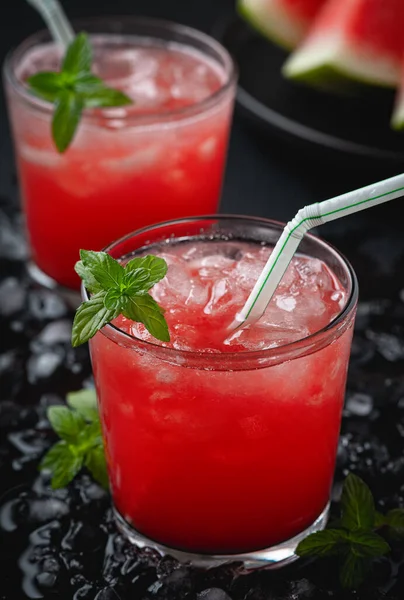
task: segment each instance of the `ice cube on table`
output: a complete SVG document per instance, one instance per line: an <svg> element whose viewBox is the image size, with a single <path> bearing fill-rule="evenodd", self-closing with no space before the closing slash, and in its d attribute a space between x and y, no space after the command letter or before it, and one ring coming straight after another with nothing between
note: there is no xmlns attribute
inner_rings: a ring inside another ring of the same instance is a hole
<svg viewBox="0 0 404 600"><path fill-rule="evenodd" d="M0 258L18 261L23 260L27 257L27 248L20 218L15 216L11 217L0 209Z"/></svg>
<svg viewBox="0 0 404 600"><path fill-rule="evenodd" d="M18 279L14 277L7 277L0 284L0 315L7 317L20 311L24 307L26 296L26 291L24 287Z"/></svg>
<svg viewBox="0 0 404 600"><path fill-rule="evenodd" d="M346 400L346 409L351 415L361 417L369 416L373 409L373 398L369 394L357 392L358 393L349 394Z"/></svg>
<svg viewBox="0 0 404 600"><path fill-rule="evenodd" d="M71 342L71 338L72 324L71 320L67 319L62 319L50 323L44 327L44 328L41 332L37 337L37 341L42 343L44 345L49 345L69 343Z"/></svg>
<svg viewBox="0 0 404 600"><path fill-rule="evenodd" d="M209 588L202 591L197 594L197 600L232 600L228 594L223 590L219 588Z"/></svg>
<svg viewBox="0 0 404 600"><path fill-rule="evenodd" d="M52 376L61 365L64 358L64 353L55 350L44 352L44 353L32 355L28 360L27 365L27 374L29 383L33 384Z"/></svg>

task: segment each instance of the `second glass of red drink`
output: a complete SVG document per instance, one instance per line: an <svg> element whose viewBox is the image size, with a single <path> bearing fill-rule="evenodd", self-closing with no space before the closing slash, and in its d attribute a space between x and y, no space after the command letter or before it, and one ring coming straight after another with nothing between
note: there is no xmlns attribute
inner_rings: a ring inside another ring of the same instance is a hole
<svg viewBox="0 0 404 600"><path fill-rule="evenodd" d="M126 17L83 21L75 30L89 32L94 58L92 71L109 85L125 92L135 102L132 106L86 111L71 147L63 154L57 153L51 134L52 105L31 94L25 82L28 77L39 71L56 71L60 67L61 51L51 40L48 32L41 32L27 39L6 60L4 74L24 211L32 256L31 273L47 285L79 289L80 280L73 270L80 248L98 250L129 231L166 219L216 212L219 202L235 93L236 77L234 65L227 51L215 40L196 30L172 23Z"/></svg>

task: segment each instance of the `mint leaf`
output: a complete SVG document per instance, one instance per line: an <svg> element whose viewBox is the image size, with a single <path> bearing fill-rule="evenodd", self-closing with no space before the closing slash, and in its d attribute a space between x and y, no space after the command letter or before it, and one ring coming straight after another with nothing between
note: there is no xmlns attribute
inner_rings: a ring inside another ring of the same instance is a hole
<svg viewBox="0 0 404 600"><path fill-rule="evenodd" d="M391 549L388 543L379 535L371 531L359 530L348 532L348 538L350 545L350 549L351 553L358 557L367 558L374 558L382 556L390 551Z"/></svg>
<svg viewBox="0 0 404 600"><path fill-rule="evenodd" d="M44 456L40 464L40 469L52 470L56 467L60 460L64 460L65 453L69 453L69 445L64 441L60 441L55 444L52 447Z"/></svg>
<svg viewBox="0 0 404 600"><path fill-rule="evenodd" d="M78 414L73 412L64 406L50 406L47 412L47 416L54 431L64 440L69 443L74 443L77 439L85 424L83 417Z"/></svg>
<svg viewBox="0 0 404 600"><path fill-rule="evenodd" d="M84 96L85 96L89 93L92 93L99 89L106 87L101 78L98 77L89 72L84 72L77 75L74 82L74 88L76 92Z"/></svg>
<svg viewBox="0 0 404 600"><path fill-rule="evenodd" d="M95 480L105 487L109 487L106 469L100 420L98 415L96 398L94 390L81 390L67 395L67 400L69 407L63 406L50 407L48 414L51 425L59 436L63 438L50 449L43 458L40 464L40 470L49 470L52 475L52 487L57 488L66 486L79 472L83 466L87 467Z"/></svg>
<svg viewBox="0 0 404 600"><path fill-rule="evenodd" d="M52 133L54 141L58 151L62 153L68 148L74 137L79 123L84 105L82 97L77 95L72 91L65 90L60 92L56 99L55 111L53 116L52 125Z"/></svg>
<svg viewBox="0 0 404 600"><path fill-rule="evenodd" d="M85 302L80 305L76 312L73 323L72 332L72 344L74 348L86 342L108 323L118 316L119 311L106 308L104 304L105 291L100 291Z"/></svg>
<svg viewBox="0 0 404 600"><path fill-rule="evenodd" d="M32 90L37 96L52 102L56 101L64 86L60 73L50 72L40 72L33 75L26 80Z"/></svg>
<svg viewBox="0 0 404 600"><path fill-rule="evenodd" d="M81 260L76 263L76 270L88 288L94 295L80 306L76 313L73 324L72 337L72 346L78 346L93 337L98 330L121 314L130 319L143 323L149 332L157 339L168 342L170 338L167 323L164 317L164 311L148 293L152 286L163 278L167 271L167 264L163 259L151 255L132 259L124 267L108 253L80 250Z"/></svg>
<svg viewBox="0 0 404 600"><path fill-rule="evenodd" d="M385 523L388 527L388 536L393 540L397 541L404 540L404 509L398 508L389 511L385 517Z"/></svg>
<svg viewBox="0 0 404 600"><path fill-rule="evenodd" d="M338 554L341 550L343 544L346 544L346 533L341 530L326 529L312 534L307 537L299 543L295 552L299 557L310 556L323 556L331 554Z"/></svg>
<svg viewBox="0 0 404 600"><path fill-rule="evenodd" d="M109 485L107 471L104 449L101 444L91 449L87 454L85 461L85 465L92 475L95 480L103 487L107 490Z"/></svg>
<svg viewBox="0 0 404 600"><path fill-rule="evenodd" d="M89 73L79 73L75 79L74 84L74 88L76 92L84 96L86 108L98 108L118 106L128 105L133 103L131 99L123 92L107 86L104 83L100 78Z"/></svg>
<svg viewBox="0 0 404 600"><path fill-rule="evenodd" d="M98 89L88 90L85 95L85 104L86 108L103 108L124 106L132 104L132 101L126 94L119 90L118 90L104 86Z"/></svg>
<svg viewBox="0 0 404 600"><path fill-rule="evenodd" d="M62 65L62 71L71 75L77 75L84 72L88 72L91 70L92 60L92 49L87 35L83 32L78 34L68 48L65 55Z"/></svg>
<svg viewBox="0 0 404 600"><path fill-rule="evenodd" d="M132 103L131 99L121 91L106 86L102 80L91 73L92 51L88 36L83 32L77 35L66 51L60 72L40 72L30 77L27 81L30 90L34 95L54 104L55 108L52 123L52 135L57 150L61 153L65 152L73 140L83 112L84 108L98 108L127 105Z"/></svg>
<svg viewBox="0 0 404 600"><path fill-rule="evenodd" d="M115 288L119 289L123 280L124 274L124 269L120 263L112 258L108 253L80 250L80 257L84 267L90 271L92 275L105 291L111 288Z"/></svg>
<svg viewBox="0 0 404 600"><path fill-rule="evenodd" d="M82 433L79 440L79 446L81 450L86 451L98 445L102 444L103 441L102 438L101 424L99 418L97 420L90 423Z"/></svg>
<svg viewBox="0 0 404 600"><path fill-rule="evenodd" d="M391 534L394 540L394 531L398 538L404 530L404 509L394 509L385 516L375 510L373 497L367 485L357 476L351 474L345 479L341 501L341 519L334 522L333 529L329 529L310 535L299 544L296 550L297 556L319 556L338 555L341 561L340 574L341 585L346 588L354 589L361 585L374 560L383 556L392 550L386 540L373 529L378 529Z"/></svg>
<svg viewBox="0 0 404 600"><path fill-rule="evenodd" d="M345 558L340 571L340 581L343 588L352 589L357 589L363 582L370 568L371 563L369 559L361 558L350 552L349 552Z"/></svg>
<svg viewBox="0 0 404 600"><path fill-rule="evenodd" d="M393 509L389 511L385 517L385 521L389 526L397 528L403 528L404 530L404 508L396 508L398 509Z"/></svg>
<svg viewBox="0 0 404 600"><path fill-rule="evenodd" d="M115 311L120 311L122 307L125 303L126 298L123 297L122 292L118 289L111 288L105 293L104 300L104 306L108 309Z"/></svg>
<svg viewBox="0 0 404 600"><path fill-rule="evenodd" d="M386 525L386 518L384 515L377 511L375 511L375 520L374 527L378 529Z"/></svg>
<svg viewBox="0 0 404 600"><path fill-rule="evenodd" d="M140 268L133 271L127 272L125 269L124 282L126 295L133 295L137 293L143 293L144 286L147 286L149 279L149 272L145 269Z"/></svg>
<svg viewBox="0 0 404 600"><path fill-rule="evenodd" d="M144 257L137 257L129 261L125 266L125 274L135 273L140 270L147 272L147 276L144 280L142 288L145 292L150 289L157 283L164 278L167 273L168 267L166 261L163 259L150 254Z"/></svg>
<svg viewBox="0 0 404 600"><path fill-rule="evenodd" d="M83 389L79 391L70 393L66 395L67 404L72 408L88 422L98 422L99 416L98 417L97 399L95 389Z"/></svg>
<svg viewBox="0 0 404 600"><path fill-rule="evenodd" d="M380 557L389 552L390 548L386 541L379 535L371 531L359 530L348 532L342 529L327 529L310 535L298 544L296 551L297 556L322 556L336 554L343 554L349 551L357 557L368 558Z"/></svg>
<svg viewBox="0 0 404 600"><path fill-rule="evenodd" d="M375 509L373 497L367 485L358 477L351 473L347 477L344 483L341 501L341 526L349 530L362 529L373 529L375 522Z"/></svg>
<svg viewBox="0 0 404 600"><path fill-rule="evenodd" d="M82 261L77 261L74 268L76 272L83 281L85 286L87 290L93 293L96 293L104 289L102 287L96 280L89 269L85 267Z"/></svg>
<svg viewBox="0 0 404 600"><path fill-rule="evenodd" d="M64 487L70 483L82 468L83 462L82 456L76 454L70 445L64 441L60 441L53 446L47 453L42 460L40 465L40 469L50 471L52 475L51 484L52 488L56 489Z"/></svg>
<svg viewBox="0 0 404 600"><path fill-rule="evenodd" d="M147 293L133 296L128 297L125 307L122 312L126 317L135 321L143 323L152 336L162 341L169 342L170 338L167 323L164 317L163 311L154 299Z"/></svg>

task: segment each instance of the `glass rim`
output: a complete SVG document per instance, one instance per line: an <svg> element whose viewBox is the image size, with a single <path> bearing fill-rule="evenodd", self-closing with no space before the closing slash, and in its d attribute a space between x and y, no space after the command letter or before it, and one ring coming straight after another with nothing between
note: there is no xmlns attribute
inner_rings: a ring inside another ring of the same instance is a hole
<svg viewBox="0 0 404 600"><path fill-rule="evenodd" d="M158 343L147 341L128 333L111 323L107 324L98 332L110 338L112 333L114 343L117 336L126 342L125 346L144 351L155 351L165 357L175 356L193 360L208 360L211 364L223 361L231 361L235 359L246 358L253 360L263 358L278 358L280 354L286 354L296 349L309 349L325 335L330 334L337 329L339 325L343 324L354 309L358 300L358 281L353 267L343 254L328 242L317 236L307 232L304 236L309 238L315 243L334 254L347 271L350 279L351 289L343 308L339 312L327 325L309 335L294 341L271 348L255 350L244 350L236 352L215 353L203 351L178 349L164 346ZM115 247L136 236L151 232L167 226L202 220L218 221L223 220L238 222L245 221L270 227L284 228L285 224L279 221L253 216L225 214L204 215L165 221L136 230L116 240L104 248L103 252L108 252ZM83 282L81 288L82 297L85 302L90 298Z"/></svg>
<svg viewBox="0 0 404 600"><path fill-rule="evenodd" d="M87 24L97 25L119 23L131 24L146 28L155 27L168 32L172 31L181 36L188 38L188 42L184 41L183 44L192 47L192 41L200 42L214 51L217 57L221 58L225 75L225 79L217 90L205 98L189 105L160 113L144 114L129 114L118 119L132 126L150 126L181 121L189 117L201 114L218 104L230 89L236 84L238 75L237 67L229 52L218 40L208 34L193 27L164 19L157 19L150 17L135 17L123 15L105 15L97 17L86 17L73 20L72 25L79 29ZM16 75L16 69L18 62L30 48L34 48L42 38L51 38L48 29L44 28L27 37L19 44L7 52L3 65L3 71L5 79L17 95L34 110L46 115L52 115L53 104L31 94L28 89ZM112 109L84 109L83 114L83 121L99 126L103 123L118 120ZM164 39L161 35L147 36L146 32L142 33L137 37ZM128 36L133 34L114 32L105 32L112 37L122 35ZM89 36L104 35L100 32L90 32Z"/></svg>

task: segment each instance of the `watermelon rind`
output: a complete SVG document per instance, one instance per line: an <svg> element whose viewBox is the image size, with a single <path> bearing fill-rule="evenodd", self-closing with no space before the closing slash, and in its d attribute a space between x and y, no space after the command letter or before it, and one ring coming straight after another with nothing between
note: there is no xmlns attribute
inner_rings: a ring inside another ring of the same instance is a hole
<svg viewBox="0 0 404 600"><path fill-rule="evenodd" d="M400 93L395 106L392 117L391 122L391 126L393 130L400 131L404 131L404 94Z"/></svg>
<svg viewBox="0 0 404 600"><path fill-rule="evenodd" d="M335 37L321 38L305 43L289 56L282 69L283 75L289 79L313 85L320 84L324 81L345 78L359 83L394 89L399 84L400 76L400 64L396 61L358 51L346 43L344 39Z"/></svg>
<svg viewBox="0 0 404 600"><path fill-rule="evenodd" d="M239 15L261 34L274 43L289 51L294 49L304 36L305 29L304 24L290 17L277 0L238 0L237 5L237 11Z"/></svg>

